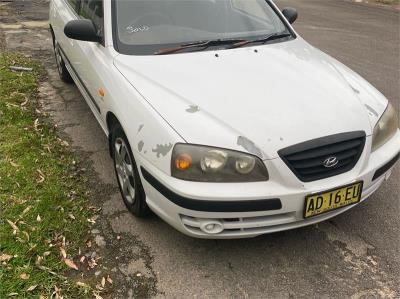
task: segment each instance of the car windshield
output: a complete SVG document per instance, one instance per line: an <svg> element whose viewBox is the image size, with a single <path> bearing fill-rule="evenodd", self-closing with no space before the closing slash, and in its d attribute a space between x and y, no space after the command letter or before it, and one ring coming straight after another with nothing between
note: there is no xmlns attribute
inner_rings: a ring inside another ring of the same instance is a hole
<svg viewBox="0 0 400 299"><path fill-rule="evenodd" d="M125 54L147 55L152 54L161 49L199 41L259 38L273 34L291 33L269 1L263 0L113 0L113 10L114 42L118 51Z"/></svg>

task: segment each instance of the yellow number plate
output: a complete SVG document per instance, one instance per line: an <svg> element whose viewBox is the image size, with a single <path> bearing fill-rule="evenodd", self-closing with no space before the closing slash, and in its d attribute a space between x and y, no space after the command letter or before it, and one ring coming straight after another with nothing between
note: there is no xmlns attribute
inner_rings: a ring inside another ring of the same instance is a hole
<svg viewBox="0 0 400 299"><path fill-rule="evenodd" d="M361 200L362 189L363 187L363 182L358 182L350 185L345 186L332 190L327 191L320 193L310 195L306 197L305 203L304 218L309 218L315 216L346 206L357 203Z"/></svg>

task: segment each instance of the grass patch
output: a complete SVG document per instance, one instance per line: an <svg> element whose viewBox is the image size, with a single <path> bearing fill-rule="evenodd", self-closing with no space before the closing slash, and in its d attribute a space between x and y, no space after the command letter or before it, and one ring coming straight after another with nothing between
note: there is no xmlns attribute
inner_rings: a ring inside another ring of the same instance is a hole
<svg viewBox="0 0 400 299"><path fill-rule="evenodd" d="M61 276L67 271L76 272L67 266L62 255L66 251L67 262L75 257L89 226L87 219L91 216L87 203L85 179L77 169L76 159L68 149L67 144L56 136L54 129L39 112L36 97L39 76L42 71L40 66L37 62L19 55L0 53L0 298L47 298L61 296L71 298L81 298L89 295L90 287L76 285L76 280ZM32 72L14 72L9 69L10 65L32 68ZM75 264L79 264L75 258Z"/></svg>

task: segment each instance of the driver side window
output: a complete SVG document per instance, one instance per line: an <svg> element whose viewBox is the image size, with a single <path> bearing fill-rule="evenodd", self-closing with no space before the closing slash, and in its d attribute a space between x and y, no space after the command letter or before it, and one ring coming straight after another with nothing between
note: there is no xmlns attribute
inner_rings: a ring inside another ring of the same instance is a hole
<svg viewBox="0 0 400 299"><path fill-rule="evenodd" d="M84 18L92 20L96 28L99 35L103 37L104 29L103 5L103 0L82 0L80 5L80 9L79 14Z"/></svg>

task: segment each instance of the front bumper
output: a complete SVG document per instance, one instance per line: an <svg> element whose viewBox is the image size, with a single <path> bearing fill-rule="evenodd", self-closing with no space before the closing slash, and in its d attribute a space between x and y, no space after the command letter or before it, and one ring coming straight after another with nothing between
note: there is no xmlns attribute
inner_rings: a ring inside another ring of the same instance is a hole
<svg viewBox="0 0 400 299"><path fill-rule="evenodd" d="M370 152L372 138L368 136L365 148L358 163L351 171L329 178L308 183L300 182L280 158L276 159L265 161L270 174L269 182L245 183L203 183L182 181L168 176L146 161L140 161L142 181L146 194L146 200L150 208L165 221L181 232L192 237L217 239L254 237L263 234L292 229L320 222L328 219L346 211L356 205L349 206L308 219L303 219L304 201L306 196L313 193L331 189L359 181L363 181L364 185L361 202L368 198L372 193L376 191L390 174L400 151L400 130L392 139L372 154ZM217 224L218 230L211 233L205 233L204 227L209 224Z"/></svg>

